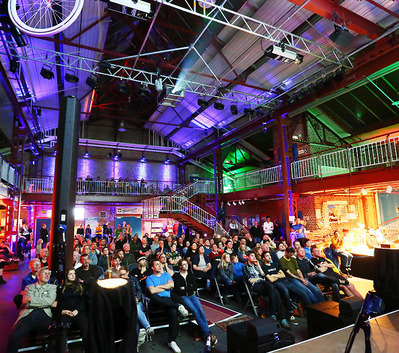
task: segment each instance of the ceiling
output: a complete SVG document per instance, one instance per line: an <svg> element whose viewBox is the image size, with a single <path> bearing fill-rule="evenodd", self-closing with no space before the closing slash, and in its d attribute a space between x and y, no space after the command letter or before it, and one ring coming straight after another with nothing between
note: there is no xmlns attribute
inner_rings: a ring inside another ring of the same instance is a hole
<svg viewBox="0 0 399 353"><path fill-rule="evenodd" d="M353 142L373 131L397 124L398 106L391 104L399 100L399 71L394 62L399 60L391 57L390 71L369 66L363 76L351 81L351 74L360 68L371 54L382 55L386 48L396 48L399 13L399 2L389 0L336 1L330 0L247 0L218 1L205 10L197 2L180 0L172 2L151 1L152 14L144 15L113 3L86 0L81 14L69 28L51 37L40 38L24 35L27 46L17 47L9 30L2 25L0 49L1 62L33 133L48 131L57 128L59 101L65 95L75 95L82 103L81 118L89 129L101 120L123 121L132 128L151 130L177 145L181 152L212 165L209 144L226 136L222 143L225 171L237 172L261 167L273 161L273 136L268 126L274 124L273 112L290 112L291 117L304 112L324 125L343 141ZM265 55L265 48L285 42L286 49L304 56L301 64L280 62ZM160 105L161 100L154 84L157 77L180 97L176 107ZM346 47L333 42L328 36L334 31L334 24L345 27L353 39ZM94 74L98 76L98 87L94 90L84 82ZM8 71L14 56L21 62L20 70L15 73ZM43 65L54 73L54 79L44 79L40 74ZM78 83L69 83L64 79L67 72L80 78ZM2 94L2 106L12 106ZM231 105L237 107L238 114L232 114ZM223 104L217 110L214 106L215 102ZM198 105L199 98L205 101L203 106ZM323 100L316 99L325 91ZM142 83L148 84L143 91Z"/></svg>

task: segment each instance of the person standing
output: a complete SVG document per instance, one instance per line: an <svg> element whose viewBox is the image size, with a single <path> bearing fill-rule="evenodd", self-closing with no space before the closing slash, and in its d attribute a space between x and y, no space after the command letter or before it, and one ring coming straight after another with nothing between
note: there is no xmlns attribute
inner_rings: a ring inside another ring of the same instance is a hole
<svg viewBox="0 0 399 353"><path fill-rule="evenodd" d="M271 217L267 215L266 220L263 225L263 231L264 235L267 235L271 240L273 233L274 228L274 224L271 220Z"/></svg>
<svg viewBox="0 0 399 353"><path fill-rule="evenodd" d="M223 227L225 226L226 216L226 208L223 201L221 201L220 204L219 208L217 212L217 220L222 222Z"/></svg>
<svg viewBox="0 0 399 353"><path fill-rule="evenodd" d="M256 220L253 225L250 229L250 233L255 242L256 243L260 243L261 241L262 234L262 230L258 222Z"/></svg>
<svg viewBox="0 0 399 353"><path fill-rule="evenodd" d="M49 233L45 222L44 224L43 222L42 227L40 230L40 238L43 242L42 247L46 247L48 240Z"/></svg>

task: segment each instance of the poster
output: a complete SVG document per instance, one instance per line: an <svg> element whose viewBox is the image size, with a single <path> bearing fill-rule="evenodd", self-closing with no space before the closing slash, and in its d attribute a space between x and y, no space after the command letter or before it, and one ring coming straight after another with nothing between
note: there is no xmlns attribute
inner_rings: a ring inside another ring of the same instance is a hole
<svg viewBox="0 0 399 353"><path fill-rule="evenodd" d="M329 201L325 203L324 203L323 207L325 223L329 224L338 223L336 224L348 222L348 208L347 201Z"/></svg>

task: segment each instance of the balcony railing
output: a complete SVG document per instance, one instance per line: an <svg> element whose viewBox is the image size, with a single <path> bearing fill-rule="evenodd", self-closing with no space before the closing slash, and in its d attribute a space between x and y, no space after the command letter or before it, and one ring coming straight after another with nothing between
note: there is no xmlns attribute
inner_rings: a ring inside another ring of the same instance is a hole
<svg viewBox="0 0 399 353"><path fill-rule="evenodd" d="M281 165L280 165L253 172L246 173L235 177L231 179L225 177L223 182L224 188L225 193L241 190L249 189L277 183L281 182L282 178L281 169Z"/></svg>
<svg viewBox="0 0 399 353"><path fill-rule="evenodd" d="M84 180L77 180L77 194L86 195L109 195L132 196L144 196L164 194L169 194L176 188L180 185L174 182L156 181L137 182L131 181L120 181ZM49 194L53 193L54 182L54 178L50 177L45 178L24 178L22 192L27 193Z"/></svg>

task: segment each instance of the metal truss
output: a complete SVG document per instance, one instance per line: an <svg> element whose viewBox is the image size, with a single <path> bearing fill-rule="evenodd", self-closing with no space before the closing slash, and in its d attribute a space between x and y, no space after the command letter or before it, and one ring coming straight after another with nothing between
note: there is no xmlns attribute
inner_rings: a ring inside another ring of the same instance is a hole
<svg viewBox="0 0 399 353"><path fill-rule="evenodd" d="M354 67L349 57L344 57L343 53L335 49L332 49L279 28L250 17L225 8L207 0L201 0L208 8L203 7L197 4L196 0L185 0L178 5L167 0L154 0L157 2L184 12L212 21L216 22L221 24L268 40L277 43L284 41L286 46L306 54L314 56L325 61L349 68Z"/></svg>
<svg viewBox="0 0 399 353"><path fill-rule="evenodd" d="M13 58L18 58L25 61L35 61L52 66L53 65L64 67L70 69L88 72L95 75L99 75L111 77L121 80L125 80L155 86L155 80L160 77L163 84L169 87L174 88L176 92L184 91L206 96L213 97L234 102L242 103L247 105L262 106L266 108L273 109L279 107L280 100L268 97L268 91L258 95L235 90L227 89L222 87L164 75L160 75L155 72L150 72L119 65L110 62L104 63L104 61L94 59L56 51L26 45L21 48L17 48L18 52L11 54ZM13 46L13 42L4 41L0 46L0 54L7 55L7 50L6 46Z"/></svg>

